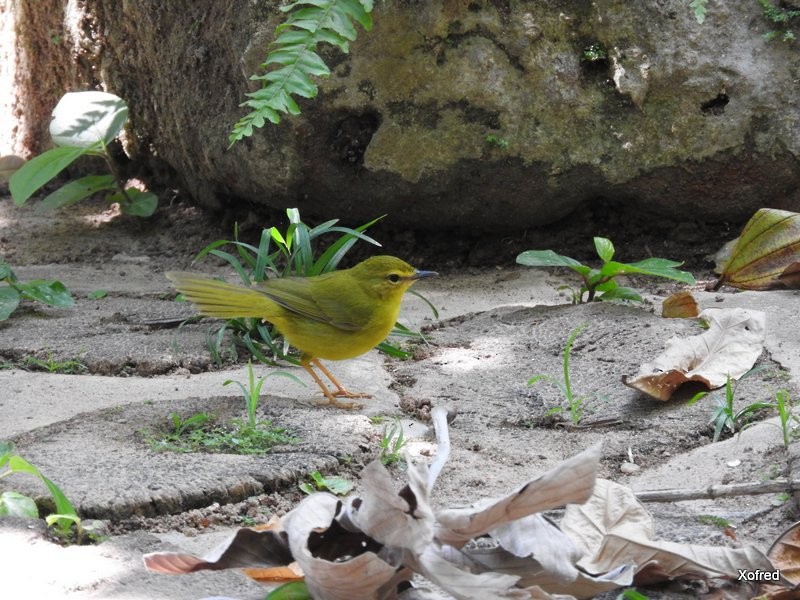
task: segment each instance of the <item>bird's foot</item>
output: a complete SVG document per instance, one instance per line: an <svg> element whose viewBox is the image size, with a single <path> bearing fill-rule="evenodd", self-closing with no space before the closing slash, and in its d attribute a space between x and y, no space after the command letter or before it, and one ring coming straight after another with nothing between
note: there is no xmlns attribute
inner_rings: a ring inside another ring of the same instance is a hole
<svg viewBox="0 0 800 600"><path fill-rule="evenodd" d="M318 406L328 406L348 410L355 410L363 408L363 404L355 402L343 402L336 399L333 394L324 399L314 401L314 404ZM350 397L364 397L362 396L347 396Z"/></svg>
<svg viewBox="0 0 800 600"><path fill-rule="evenodd" d="M341 387L338 387L335 391L331 392L334 397L351 398L372 398L372 394L364 393L352 392Z"/></svg>

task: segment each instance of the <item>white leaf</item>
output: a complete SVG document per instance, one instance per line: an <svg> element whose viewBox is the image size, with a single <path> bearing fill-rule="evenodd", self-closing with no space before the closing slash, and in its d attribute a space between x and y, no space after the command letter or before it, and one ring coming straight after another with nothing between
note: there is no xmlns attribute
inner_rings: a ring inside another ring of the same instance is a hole
<svg viewBox="0 0 800 600"><path fill-rule="evenodd" d="M128 107L122 99L113 94L95 91L65 93L53 111L50 126L50 134L54 143L60 146L69 146L87 148L103 143L108 145L119 133L128 117Z"/></svg>

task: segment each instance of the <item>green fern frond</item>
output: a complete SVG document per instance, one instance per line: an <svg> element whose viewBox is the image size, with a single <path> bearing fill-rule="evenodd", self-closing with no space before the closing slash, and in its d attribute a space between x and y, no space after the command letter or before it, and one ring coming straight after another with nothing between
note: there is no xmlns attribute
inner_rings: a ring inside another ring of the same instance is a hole
<svg viewBox="0 0 800 600"><path fill-rule="evenodd" d="M693 9L695 17L698 23L699 24L703 24L705 20L707 11L707 6L708 0L692 0L689 5L691 9Z"/></svg>
<svg viewBox="0 0 800 600"><path fill-rule="evenodd" d="M273 47L261 67L268 70L273 64L279 67L260 75L254 75L250 79L262 81L263 88L247 95L249 99L240 106L248 106L252 111L236 123L229 137L230 145L252 134L254 128L260 128L268 121L275 124L280 122L282 113L295 115L301 112L292 95L313 99L319 90L311 77L327 77L331 71L316 52L317 44L323 42L336 46L346 54L349 50L349 42L356 40L357 32L353 22L359 23L368 32L372 26L373 0L300 0L280 9L289 14L285 22L276 28L277 38L271 43Z"/></svg>

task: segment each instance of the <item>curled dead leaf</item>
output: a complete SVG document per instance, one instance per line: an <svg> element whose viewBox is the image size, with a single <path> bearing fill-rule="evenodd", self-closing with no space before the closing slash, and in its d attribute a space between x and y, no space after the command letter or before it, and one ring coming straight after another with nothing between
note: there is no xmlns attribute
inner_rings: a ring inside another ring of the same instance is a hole
<svg viewBox="0 0 800 600"><path fill-rule="evenodd" d="M636 375L623 377L624 384L647 394L656 399L664 401L669 399L678 387L687 382L698 382L713 390L726 384L728 376L734 381L752 368L762 351L765 335L765 313L758 311L735 308L731 309L706 309L698 315L708 323L709 328L700 335L686 338L672 338L667 341L665 351L651 362L642 364Z"/></svg>
<svg viewBox="0 0 800 600"><path fill-rule="evenodd" d="M782 276L792 264L800 261L800 213L765 208L757 211L745 226L735 245L720 277L712 289L717 289L724 284L741 289L764 290L800 287L800 276L796 276L797 270L791 271L786 276Z"/></svg>
<svg viewBox="0 0 800 600"><path fill-rule="evenodd" d="M667 318L690 318L697 317L699 313L699 308L695 299L691 292L685 291L679 291L671 295L664 300L662 304L662 317Z"/></svg>

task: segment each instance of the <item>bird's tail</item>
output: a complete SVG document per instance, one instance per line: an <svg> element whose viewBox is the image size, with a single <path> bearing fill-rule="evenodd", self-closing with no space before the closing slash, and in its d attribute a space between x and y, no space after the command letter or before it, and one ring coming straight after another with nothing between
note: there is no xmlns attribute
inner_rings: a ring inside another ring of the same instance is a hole
<svg viewBox="0 0 800 600"><path fill-rule="evenodd" d="M267 318L276 312L277 307L275 303L257 290L231 284L221 281L207 278L188 272L173 272L164 274L174 283L175 288L190 301L196 305L200 313L207 316L229 319L250 317L261 318Z"/></svg>

